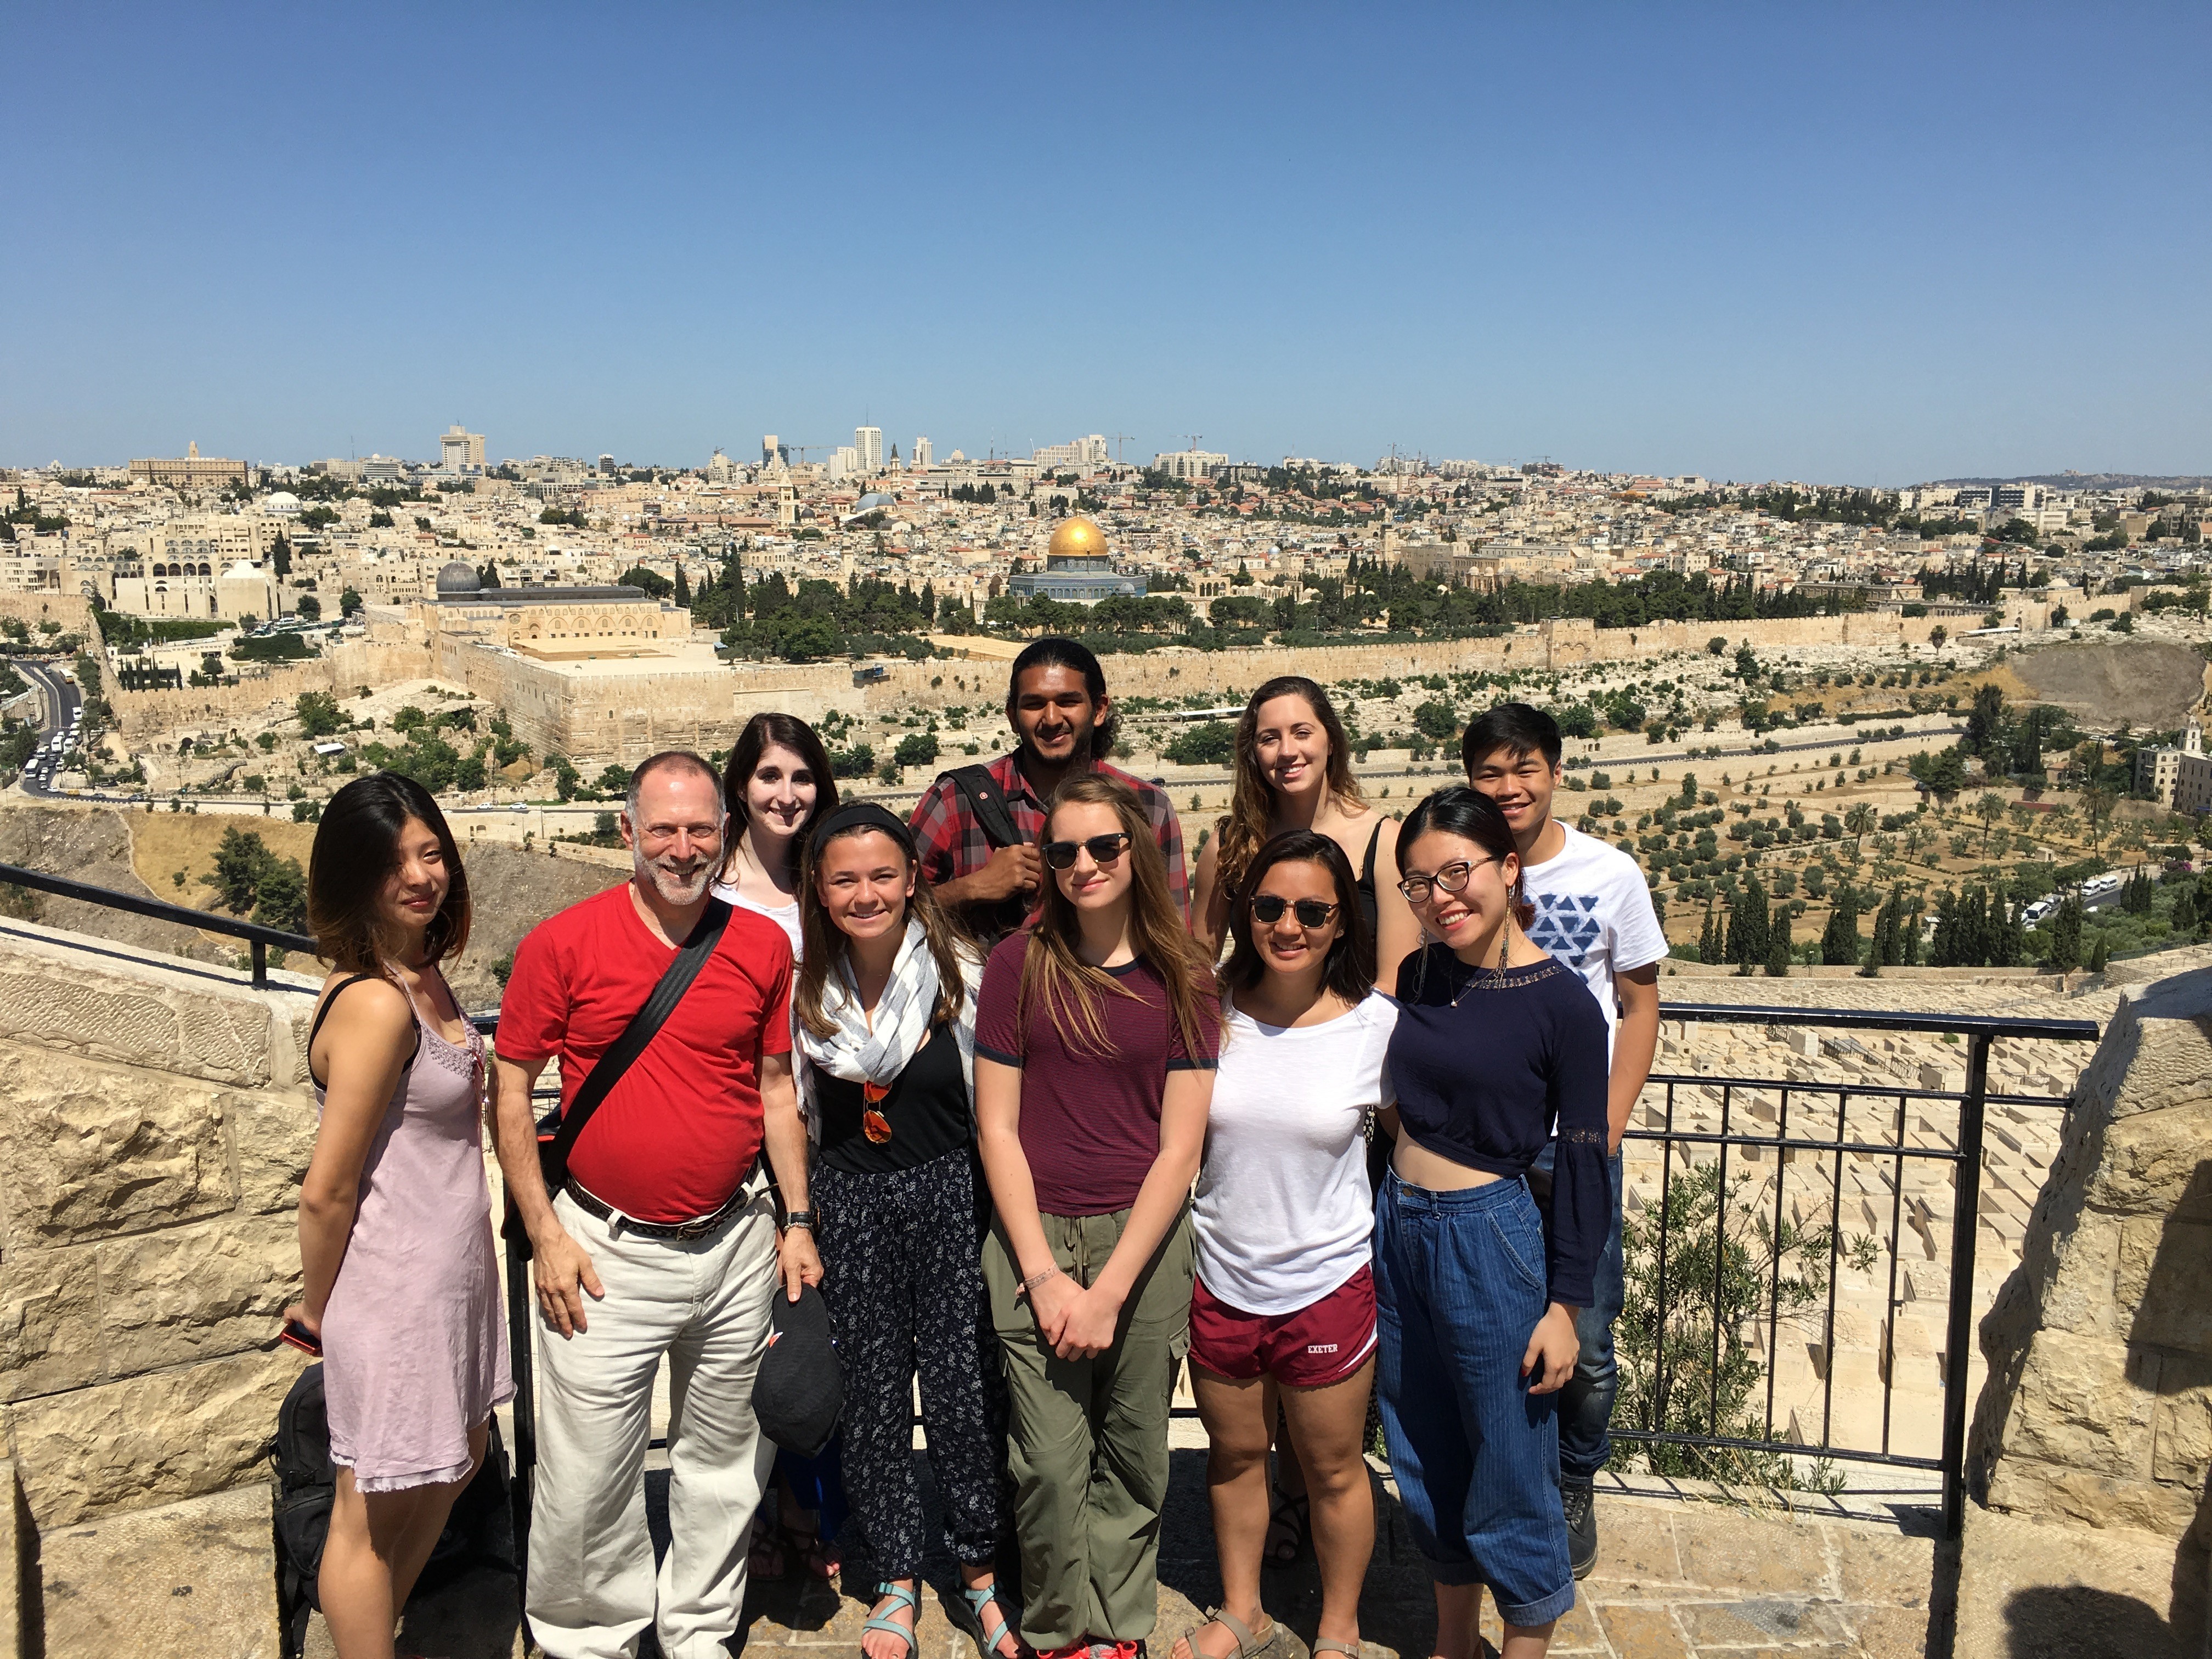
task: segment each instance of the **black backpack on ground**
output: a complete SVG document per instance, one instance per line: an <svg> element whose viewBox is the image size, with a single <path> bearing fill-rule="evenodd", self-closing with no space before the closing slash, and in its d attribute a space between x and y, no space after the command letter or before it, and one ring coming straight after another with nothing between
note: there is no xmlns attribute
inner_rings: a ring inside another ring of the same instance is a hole
<svg viewBox="0 0 2212 1659"><path fill-rule="evenodd" d="M318 1579L335 1498L336 1468L331 1462L322 1364L308 1366L295 1381L281 1407L273 1455L275 1483L274 1532L283 1651L293 1659L302 1653L310 1612L319 1607ZM496 1418L490 1424L484 1464L458 1499L416 1585L417 1592L434 1589L477 1565L520 1573L511 1499L512 1477Z"/></svg>

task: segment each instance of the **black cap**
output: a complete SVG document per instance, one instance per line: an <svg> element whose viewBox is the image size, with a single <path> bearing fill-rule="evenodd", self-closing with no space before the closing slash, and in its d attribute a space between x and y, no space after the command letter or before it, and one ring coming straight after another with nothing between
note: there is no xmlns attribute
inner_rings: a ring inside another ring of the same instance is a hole
<svg viewBox="0 0 2212 1659"><path fill-rule="evenodd" d="M752 1404L760 1430L779 1446L806 1458L819 1455L836 1432L845 1395L826 1304L815 1286L803 1286L799 1302L791 1303L779 1284L772 1297L772 1330L769 1346L762 1358L752 1393Z"/></svg>

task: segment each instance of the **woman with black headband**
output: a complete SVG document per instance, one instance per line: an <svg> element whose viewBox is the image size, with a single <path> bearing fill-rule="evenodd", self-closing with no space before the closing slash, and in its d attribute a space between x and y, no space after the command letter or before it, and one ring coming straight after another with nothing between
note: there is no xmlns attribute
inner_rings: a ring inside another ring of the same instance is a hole
<svg viewBox="0 0 2212 1659"><path fill-rule="evenodd" d="M1021 1649L995 1596L994 1556L1003 1525L998 1457L1006 1419L979 1263L972 1083L975 1010L982 964L923 882L908 827L879 805L860 802L827 813L811 827L799 889L804 945L793 995L800 1093L821 1139L812 1180L828 1304L847 1387L843 1426L846 1483L883 1584L861 1639L866 1659L912 1659L927 1523L911 1471L911 1406L917 1370L929 1455L945 1510L943 1540L957 1562L986 1656L1015 1659Z"/></svg>

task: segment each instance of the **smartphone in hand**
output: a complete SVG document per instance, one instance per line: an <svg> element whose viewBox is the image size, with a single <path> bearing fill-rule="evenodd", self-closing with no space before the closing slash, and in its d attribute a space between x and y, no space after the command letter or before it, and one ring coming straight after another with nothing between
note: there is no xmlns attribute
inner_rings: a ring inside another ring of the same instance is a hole
<svg viewBox="0 0 2212 1659"><path fill-rule="evenodd" d="M281 1340L314 1358L322 1358L323 1350L319 1338L303 1324L295 1320L287 1320L280 1334Z"/></svg>

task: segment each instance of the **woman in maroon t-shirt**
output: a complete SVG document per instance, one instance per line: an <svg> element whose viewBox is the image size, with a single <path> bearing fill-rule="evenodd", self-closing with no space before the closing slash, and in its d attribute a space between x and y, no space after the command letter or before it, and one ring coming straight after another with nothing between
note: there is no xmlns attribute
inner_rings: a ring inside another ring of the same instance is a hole
<svg viewBox="0 0 2212 1659"><path fill-rule="evenodd" d="M1187 1196L1200 1161L1219 1035L1212 975L1185 931L1146 811L1127 784L1095 772L1071 779L1054 793L1042 849L1051 877L1034 927L1005 939L990 956L979 998L975 1078L978 1141L997 1216L983 1261L1012 1406L1010 1455L1024 1566L1023 1638L1049 1659L1106 1647L1129 1659L1156 1624L1158 1522L1168 1480L1167 1424L1174 1370L1188 1346L1194 1256Z"/></svg>

